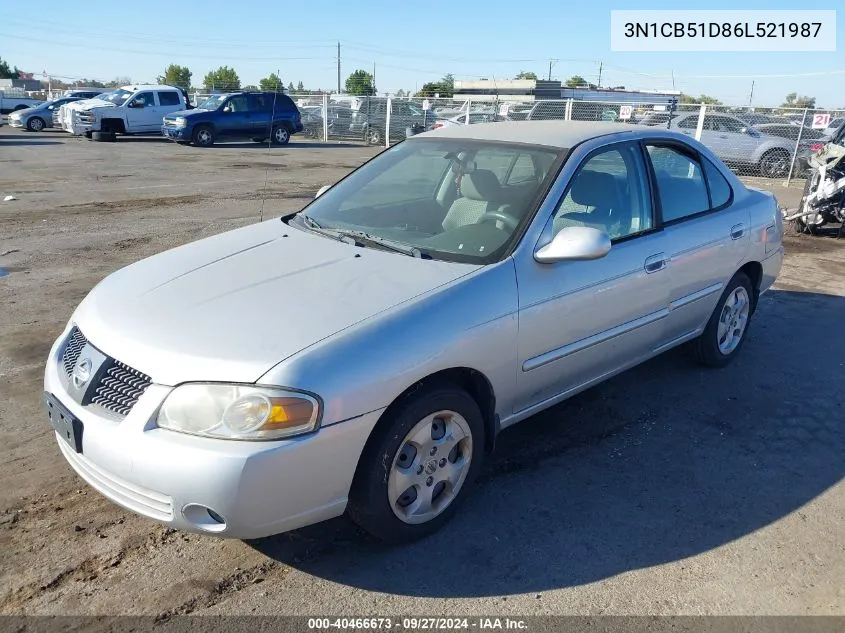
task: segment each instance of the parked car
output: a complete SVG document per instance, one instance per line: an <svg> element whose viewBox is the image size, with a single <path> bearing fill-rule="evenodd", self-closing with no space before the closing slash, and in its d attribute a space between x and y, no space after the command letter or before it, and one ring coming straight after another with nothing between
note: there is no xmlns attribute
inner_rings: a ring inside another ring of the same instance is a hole
<svg viewBox="0 0 845 633"><path fill-rule="evenodd" d="M21 94L11 93L7 93L0 89L0 114L9 114L13 112L37 106L44 102L43 100L24 96Z"/></svg>
<svg viewBox="0 0 845 633"><path fill-rule="evenodd" d="M163 117L173 112L185 110L188 106L185 89L164 85L127 85L94 98L77 101L61 106L59 118L63 130L75 135L84 135L95 140L104 141L114 141L117 134L145 134L160 132Z"/></svg>
<svg viewBox="0 0 845 633"><path fill-rule="evenodd" d="M785 139L763 134L736 117L725 114L705 114L700 140L718 155L722 161L743 168L752 169L764 177L781 178L788 175L795 144ZM682 112L673 114L668 124L669 129L676 130L689 136L695 136L699 117L699 112ZM809 157L809 153L801 149L800 159L805 162ZM657 125L666 125L665 121ZM650 123L644 120L645 125Z"/></svg>
<svg viewBox="0 0 845 633"><path fill-rule="evenodd" d="M43 393L61 454L84 480L115 503L175 528L225 537L255 538L290 530L347 513L377 538L402 542L434 532L454 514L501 430L683 342L705 366L723 367L739 355L761 295L772 286L783 264L782 218L772 193L747 188L707 147L680 133L625 124L566 122L507 122L447 127L415 136L378 154L331 187L324 187L304 210L220 234L152 256L107 276L81 302L48 353Z"/></svg>
<svg viewBox="0 0 845 633"><path fill-rule="evenodd" d="M63 97L50 101L46 101L37 106L16 111L9 115L9 123L11 127L22 128L32 132L39 132L46 128L52 128L54 125L54 117L62 105L76 101L81 100L81 97Z"/></svg>
<svg viewBox="0 0 845 633"><path fill-rule="evenodd" d="M349 130L352 136L366 140L370 144L377 145L385 143L385 131L387 127L387 99L363 97L361 101L359 108L353 112L353 116ZM408 128L413 135L432 129L437 118L434 113L424 110L418 104L403 100L391 100L390 135L391 140L400 140L406 138Z"/></svg>
<svg viewBox="0 0 845 633"><path fill-rule="evenodd" d="M344 105L331 104L327 106L328 122L327 129L329 137L346 137L350 135L349 129L353 119L354 110ZM322 115L322 106L310 106L306 108L300 108L305 136L322 139L325 133Z"/></svg>
<svg viewBox="0 0 845 633"><path fill-rule="evenodd" d="M746 125L754 127L761 125L775 123L778 121L774 118L767 115L751 112L746 112L734 115L740 120L743 121Z"/></svg>
<svg viewBox="0 0 845 633"><path fill-rule="evenodd" d="M845 124L845 117L839 117L830 119L828 126L823 130L823 134L828 137L834 136Z"/></svg>
<svg viewBox="0 0 845 633"><path fill-rule="evenodd" d="M194 109L170 113L164 117L161 129L163 135L174 141L204 147L210 146L219 141L234 140L252 140L256 142L263 142L270 138L274 144L287 144L293 134L303 131L300 112L290 97L282 93L264 92L235 92L212 96Z"/></svg>
<svg viewBox="0 0 845 633"><path fill-rule="evenodd" d="M483 112L470 112L469 117L469 124L475 124L493 122L498 122L510 120L508 117L499 114ZM464 114L448 118L439 118L434 122L433 129L438 129L443 127L447 127L455 125L467 125L466 114Z"/></svg>

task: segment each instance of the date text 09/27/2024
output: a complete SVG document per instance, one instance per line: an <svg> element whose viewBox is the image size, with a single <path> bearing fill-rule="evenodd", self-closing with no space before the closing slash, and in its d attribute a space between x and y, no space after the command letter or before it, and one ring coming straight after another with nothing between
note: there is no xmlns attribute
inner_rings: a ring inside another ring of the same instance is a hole
<svg viewBox="0 0 845 633"><path fill-rule="evenodd" d="M408 631L431 630L525 630L529 627L525 620L519 619L492 617L479 617L475 618L459 617L452 618L442 617L404 617L400 618L380 617L346 618L336 617L308 618L307 626L309 630L321 631L336 630L387 630Z"/></svg>

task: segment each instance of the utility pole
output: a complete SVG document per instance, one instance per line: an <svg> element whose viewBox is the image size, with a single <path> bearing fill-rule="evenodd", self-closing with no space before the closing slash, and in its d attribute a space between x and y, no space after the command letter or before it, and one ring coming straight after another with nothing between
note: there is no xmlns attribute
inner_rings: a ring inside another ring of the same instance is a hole
<svg viewBox="0 0 845 633"><path fill-rule="evenodd" d="M337 93L340 94L341 92L341 67L340 46L340 42L338 42L337 47Z"/></svg>
<svg viewBox="0 0 845 633"><path fill-rule="evenodd" d="M552 77L552 70L553 64L558 60L553 59L549 59L549 67L548 80L551 81Z"/></svg>
<svg viewBox="0 0 845 633"><path fill-rule="evenodd" d="M600 61L600 66L598 76L597 88L601 90L601 81L603 66L603 62Z"/></svg>
<svg viewBox="0 0 845 633"><path fill-rule="evenodd" d="M754 89L755 82L753 80L752 82L751 89L749 99L749 106L751 106L752 105Z"/></svg>
<svg viewBox="0 0 845 633"><path fill-rule="evenodd" d="M373 64L372 83L373 93L375 96L376 83L375 79L376 75L376 65L374 60Z"/></svg>

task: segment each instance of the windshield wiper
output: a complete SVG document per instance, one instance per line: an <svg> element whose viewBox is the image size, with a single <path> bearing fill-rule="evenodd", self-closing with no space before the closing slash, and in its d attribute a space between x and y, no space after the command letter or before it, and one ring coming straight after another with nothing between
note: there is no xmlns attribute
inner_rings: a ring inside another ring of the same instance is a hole
<svg viewBox="0 0 845 633"><path fill-rule="evenodd" d="M307 227L314 231L354 245L366 246L367 243L410 256L425 259L431 259L431 255L421 249L392 240L357 230L322 227L316 220L305 214L301 213L297 215Z"/></svg>
<svg viewBox="0 0 845 633"><path fill-rule="evenodd" d="M403 243L367 233L363 231L351 230L345 230L336 229L339 233L367 243L368 242L387 249L417 258L431 259L431 255L427 252L422 250L417 247L408 245Z"/></svg>

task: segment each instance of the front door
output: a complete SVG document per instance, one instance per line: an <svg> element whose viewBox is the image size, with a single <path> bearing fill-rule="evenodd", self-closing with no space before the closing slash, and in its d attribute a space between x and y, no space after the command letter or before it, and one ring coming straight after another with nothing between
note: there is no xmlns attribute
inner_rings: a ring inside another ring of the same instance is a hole
<svg viewBox="0 0 845 633"><path fill-rule="evenodd" d="M518 393L513 412L518 413L598 380L648 357L664 340L663 320L667 312L669 292L665 236L657 227L651 203L647 174L641 150L636 143L618 143L600 148L587 157L576 172L550 222L554 234L568 226L590 226L605 231L613 240L609 253L601 259L589 261L565 261L552 264L537 263L532 257L520 257L516 262L520 305L517 379Z"/></svg>
<svg viewBox="0 0 845 633"><path fill-rule="evenodd" d="M228 99L223 108L223 116L221 122L217 127L217 132L218 138L230 138L230 139L250 137L253 133L253 121L249 106L248 95L237 95Z"/></svg>
<svg viewBox="0 0 845 633"><path fill-rule="evenodd" d="M128 133L135 133L159 131L161 126L161 115L159 114L153 91L137 93L127 104L127 121L129 125Z"/></svg>

